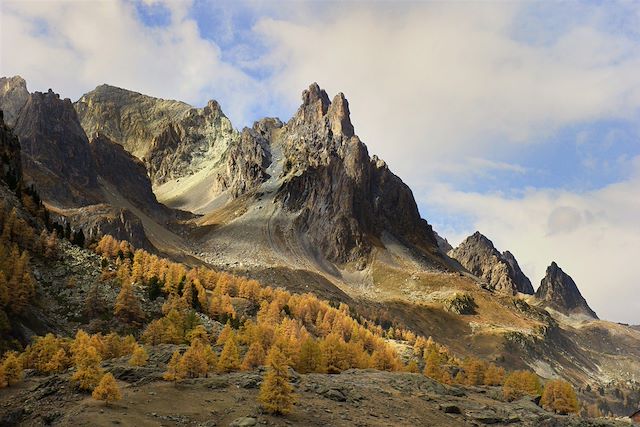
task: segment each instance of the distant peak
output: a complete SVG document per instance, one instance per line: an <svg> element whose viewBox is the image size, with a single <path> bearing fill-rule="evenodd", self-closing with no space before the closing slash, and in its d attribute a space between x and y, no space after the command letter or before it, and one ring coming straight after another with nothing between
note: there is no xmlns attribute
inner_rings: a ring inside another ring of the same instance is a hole
<svg viewBox="0 0 640 427"><path fill-rule="evenodd" d="M584 298L581 294L574 280L559 267L556 262L552 262L547 269L545 277L542 279L541 284L536 293L536 297L547 303L554 308L567 314L578 313L583 314L596 319L598 318L596 314L589 306Z"/></svg>

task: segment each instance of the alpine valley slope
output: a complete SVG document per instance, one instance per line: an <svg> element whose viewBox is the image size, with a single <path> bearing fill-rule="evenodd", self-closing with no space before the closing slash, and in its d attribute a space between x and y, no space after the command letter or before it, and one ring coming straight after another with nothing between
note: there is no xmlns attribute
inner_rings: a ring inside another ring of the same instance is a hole
<svg viewBox="0 0 640 427"><path fill-rule="evenodd" d="M287 123L268 117L241 131L235 130L217 102L211 101L203 108L194 108L182 102L163 100L103 84L80 98L59 122L82 125L75 144L96 166L69 176L54 168L59 157L68 160L78 156L57 148L53 124L41 119L40 134L31 137L24 123L35 114L26 106L35 99L57 98L54 94L28 94L26 102L19 77L0 81L0 105L11 110L9 117L17 117L17 136L34 140L22 147L26 175L39 187L44 183L43 199L76 226L97 228L85 219L107 217L95 207L126 210L150 244L167 254L252 277L299 292L310 291L335 301L343 301L362 311L383 307L392 321L445 344L460 356L476 355L512 368L529 367L545 378L565 377L578 386L583 398L603 411L623 414L637 406L640 369L640 332L626 326L597 319L568 276L552 265L537 295L510 252L499 253L488 239L480 235L446 254L428 222L420 217L412 192L377 156L371 157L353 129L347 99L340 93L332 99L315 83L302 93L302 105ZM473 298L474 307L458 315L453 303L462 293ZM37 162L29 163L29 145L44 144ZM58 110L68 111L69 102L52 99ZM568 301L579 301L580 310L562 305ZM81 210L93 210L91 215L76 215ZM44 168L48 178L40 179L39 170ZM45 188L48 181L60 187Z"/></svg>

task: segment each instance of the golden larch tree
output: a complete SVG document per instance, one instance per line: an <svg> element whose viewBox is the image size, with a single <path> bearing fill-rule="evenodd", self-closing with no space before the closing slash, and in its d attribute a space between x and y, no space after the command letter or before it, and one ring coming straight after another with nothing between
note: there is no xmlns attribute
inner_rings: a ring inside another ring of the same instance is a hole
<svg viewBox="0 0 640 427"><path fill-rule="evenodd" d="M104 401L107 406L112 402L117 401L122 399L122 395L120 390L115 379L111 373L106 373L108 374L103 375L100 381L93 391L92 394L92 399Z"/></svg>
<svg viewBox="0 0 640 427"><path fill-rule="evenodd" d="M219 372L230 372L235 371L240 369L240 365L239 352L236 343L235 336L232 332L226 342L222 351L219 359L217 368Z"/></svg>
<svg viewBox="0 0 640 427"><path fill-rule="evenodd" d="M575 391L572 386L568 382L561 380L550 380L545 385L540 403L543 408L556 413L564 415L571 413L577 413L579 409L579 405Z"/></svg>
<svg viewBox="0 0 640 427"><path fill-rule="evenodd" d="M138 299L135 295L132 284L129 282L124 282L118 295L116 301L114 308L116 317L125 323L135 325L141 323L144 318L144 314L140 306Z"/></svg>
<svg viewBox="0 0 640 427"><path fill-rule="evenodd" d="M244 358L242 364L241 368L244 370L251 370L255 368L264 364L265 358L265 353L263 347L257 340L250 345Z"/></svg>
<svg viewBox="0 0 640 427"><path fill-rule="evenodd" d="M139 345L136 345L130 358L128 363L131 366L141 367L146 365L148 361L148 355L143 346Z"/></svg>
<svg viewBox="0 0 640 427"><path fill-rule="evenodd" d="M269 353L267 363L268 369L261 386L258 398L263 408L267 411L274 414L286 414L291 411L295 398L292 387L289 380L289 368L286 363L287 358L278 347L273 347Z"/></svg>
<svg viewBox="0 0 640 427"><path fill-rule="evenodd" d="M103 375L103 371L100 365L101 359L95 347L89 346L83 351L79 353L76 359L76 372L72 375L71 380L80 390L93 390L97 385Z"/></svg>

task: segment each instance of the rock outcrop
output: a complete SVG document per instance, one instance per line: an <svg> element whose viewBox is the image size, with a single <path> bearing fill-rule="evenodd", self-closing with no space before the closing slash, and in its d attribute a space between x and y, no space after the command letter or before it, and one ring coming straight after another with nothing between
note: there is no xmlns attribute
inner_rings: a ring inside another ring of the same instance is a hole
<svg viewBox="0 0 640 427"><path fill-rule="evenodd" d="M431 226L420 217L411 190L395 175L390 171L385 162L375 156L370 158L366 147L354 133L349 114L348 102L340 92L331 103L326 93L313 83L302 95L303 103L295 115L284 127L281 132L285 162L283 171L284 181L278 192L278 199L286 210L297 212L296 226L328 260L339 263L359 261L360 266L374 246L381 245L381 239L385 233L423 254L434 255L437 251L437 244Z"/></svg>
<svg viewBox="0 0 640 427"><path fill-rule="evenodd" d="M597 315L589 306L571 277L567 274L553 261L546 271L546 274L535 294L536 297L552 308L569 315L574 314L579 314L587 316L594 319L598 319Z"/></svg>
<svg viewBox="0 0 640 427"><path fill-rule="evenodd" d="M449 251L448 255L458 261L461 265L486 283L490 289L505 293L512 294L519 292L533 295L533 289L529 280L520 269L517 262L511 253L507 251L503 255L498 251L490 240L479 232L475 232L453 250Z"/></svg>
<svg viewBox="0 0 640 427"><path fill-rule="evenodd" d="M4 111L4 123L12 128L15 124L20 111L27 101L29 97L29 93L27 89L26 81L21 76L16 76L12 77L0 77L0 110Z"/></svg>
<svg viewBox="0 0 640 427"><path fill-rule="evenodd" d="M30 95L21 110L14 131L19 137L22 148L22 163L25 181L35 184L43 199L51 204L63 207L73 207L102 202L103 198L97 180L96 167L87 138L79 122L71 101L67 99L63 100L50 90L46 93L36 92Z"/></svg>

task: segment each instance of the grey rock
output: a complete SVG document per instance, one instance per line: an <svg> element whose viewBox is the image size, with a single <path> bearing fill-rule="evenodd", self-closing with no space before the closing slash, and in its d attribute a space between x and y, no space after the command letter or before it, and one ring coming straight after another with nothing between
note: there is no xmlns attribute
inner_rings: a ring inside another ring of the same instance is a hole
<svg viewBox="0 0 640 427"><path fill-rule="evenodd" d="M498 251L490 240L479 232L475 232L464 241L456 248L448 252L449 256L457 260L463 267L476 276L487 283L489 289L513 295L517 292L533 294L530 282L522 272L511 252L505 252L506 256Z"/></svg>
<svg viewBox="0 0 640 427"><path fill-rule="evenodd" d="M229 427L250 427L254 426L258 423L256 419L252 417L241 417L236 419L229 424Z"/></svg>
<svg viewBox="0 0 640 427"><path fill-rule="evenodd" d="M589 306L571 277L567 274L553 261L552 264L547 268L545 277L542 280L540 286L536 292L535 296L549 306L557 310L566 314L581 314L594 319L598 319L597 315Z"/></svg>

